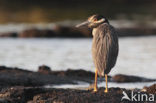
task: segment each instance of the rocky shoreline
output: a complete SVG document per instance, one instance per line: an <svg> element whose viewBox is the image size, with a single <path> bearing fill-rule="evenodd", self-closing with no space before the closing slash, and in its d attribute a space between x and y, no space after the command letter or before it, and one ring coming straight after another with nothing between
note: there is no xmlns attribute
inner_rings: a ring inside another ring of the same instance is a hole
<svg viewBox="0 0 156 103"><path fill-rule="evenodd" d="M92 37L92 35L91 30L82 28L76 28L72 26L65 26L57 25L52 29L48 29L50 28L45 29L33 28L27 29L20 32L8 32L0 33L0 37L5 37L22 38L66 38L64 37L73 38L77 38ZM148 27L128 27L126 28L116 28L116 29L118 33L119 37L136 36L148 36L155 35L156 33L156 28L152 27L154 28Z"/></svg>
<svg viewBox="0 0 156 103"><path fill-rule="evenodd" d="M129 95L130 95L133 90L134 95L135 93L136 95L139 91L140 96L142 94L150 95L151 92L147 91L145 92L141 90L136 89L132 90L130 90L122 88L109 88L109 92L107 94L103 92L105 88L99 88L98 92L95 93L91 90L86 90L68 89L60 89L50 88L32 87L11 87L13 88L8 88L1 91L0 94L0 103L137 103L139 102L135 101L132 102L128 100L121 100L121 99L123 96L123 91ZM148 89L153 90L152 88L156 85L151 85L153 86L148 87ZM140 102L143 103L151 103L149 99L147 102ZM155 95L154 99L156 97ZM156 95L156 90L155 93ZM154 103L153 101L152 103Z"/></svg>
<svg viewBox="0 0 156 103"><path fill-rule="evenodd" d="M78 83L74 81L79 81L86 82L92 84L94 81L94 76L95 74L93 72L87 71L81 69L75 70L69 69L65 71L52 71L50 67L43 65L41 67L40 65L37 72L35 72L26 70L19 68L15 68L3 66L0 66L0 85L5 87L8 86L42 86L50 84L52 85L69 84L78 84ZM156 79L153 79L141 77L128 75L121 74L117 74L113 76L109 76L108 79L109 82L123 83L144 82L152 82L156 81ZM100 82L104 81L104 78L98 78L99 83Z"/></svg>
<svg viewBox="0 0 156 103"><path fill-rule="evenodd" d="M51 68L47 66L43 65L39 67L37 72L35 72L24 70L19 68L15 68L3 66L0 66L0 103L113 103L117 102L117 103L121 102L122 103L129 103L129 101L121 101L122 96L123 96L122 92L124 91L129 94L132 90L135 93L140 92L140 94L144 94L145 92L148 96L151 93L156 94L156 84L153 84L153 85L149 87L145 87L141 89L134 88L133 90L122 88L109 88L109 93L107 94L104 93L104 88L99 88L99 90L97 93L93 93L92 90L94 88L90 87L85 89L63 89L49 88L45 88L44 86L49 84L53 86L54 85L67 84L77 84L79 83L75 81L79 81L86 82L92 85L94 81L94 73L87 71L79 69L79 70L56 71L51 70ZM156 79L151 79L142 77L126 75L120 74L118 74L113 76L109 76L109 82L125 83L130 82L147 82L156 81ZM105 80L100 78L99 77L98 82L101 82Z"/></svg>

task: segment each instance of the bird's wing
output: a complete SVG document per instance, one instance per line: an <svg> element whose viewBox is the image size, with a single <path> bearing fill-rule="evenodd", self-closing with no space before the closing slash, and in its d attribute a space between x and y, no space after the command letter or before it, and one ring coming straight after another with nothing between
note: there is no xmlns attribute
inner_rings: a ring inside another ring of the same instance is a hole
<svg viewBox="0 0 156 103"><path fill-rule="evenodd" d="M107 27L100 26L96 32L96 35L94 35L93 40L93 42L92 53L95 65L98 70L99 75L103 76L105 71L106 74L110 71L111 67L112 67L110 62L113 49L113 45L114 47L113 43L114 39L113 39L112 35L109 35L113 32L109 29L112 29L108 26L109 27L105 26Z"/></svg>

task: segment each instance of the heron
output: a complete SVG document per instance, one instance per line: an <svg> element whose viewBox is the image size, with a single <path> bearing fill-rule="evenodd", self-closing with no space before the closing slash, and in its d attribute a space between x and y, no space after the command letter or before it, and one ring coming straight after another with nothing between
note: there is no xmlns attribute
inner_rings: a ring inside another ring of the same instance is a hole
<svg viewBox="0 0 156 103"><path fill-rule="evenodd" d="M108 79L108 74L115 65L117 60L119 48L118 40L118 36L116 31L114 27L111 25L110 24L107 18L106 18L102 15L97 14L89 17L88 20L80 24L76 25L77 28L81 28L85 27L93 29L92 30L93 39L92 42L92 56L95 67L95 75L94 90L92 91L96 92L98 91L97 82L97 76L99 75L101 77L105 77L106 86L104 92L107 93L108 91L108 82L107 77Z"/></svg>

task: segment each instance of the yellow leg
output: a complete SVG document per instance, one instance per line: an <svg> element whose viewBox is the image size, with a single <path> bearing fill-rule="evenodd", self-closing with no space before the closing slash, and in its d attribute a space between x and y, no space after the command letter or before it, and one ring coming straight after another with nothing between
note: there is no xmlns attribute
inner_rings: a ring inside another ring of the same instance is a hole
<svg viewBox="0 0 156 103"><path fill-rule="evenodd" d="M98 72L96 68L95 70L95 79L94 88L94 92L97 92L97 74Z"/></svg>
<svg viewBox="0 0 156 103"><path fill-rule="evenodd" d="M108 88L107 79L107 74L105 74L105 77L106 87L104 92L107 93L108 92Z"/></svg>

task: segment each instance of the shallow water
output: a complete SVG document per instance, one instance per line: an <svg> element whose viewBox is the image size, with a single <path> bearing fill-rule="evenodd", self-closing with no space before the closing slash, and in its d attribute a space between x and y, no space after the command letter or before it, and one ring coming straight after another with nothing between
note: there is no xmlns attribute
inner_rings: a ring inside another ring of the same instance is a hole
<svg viewBox="0 0 156 103"><path fill-rule="evenodd" d="M136 88L141 89L145 86L151 86L151 85L156 83L156 82L151 82L137 83L139 82L135 83L120 83L108 82L108 86L109 88L112 87L118 87L123 88L132 89ZM80 82L80 83L74 85L70 84L72 85L68 84L64 85L46 85L45 88L52 88L50 87L57 88L70 88L85 89L87 88L91 85L88 83L84 83ZM100 82L102 83L98 83L98 87L105 87L106 83L105 85L105 82Z"/></svg>
<svg viewBox="0 0 156 103"><path fill-rule="evenodd" d="M92 39L38 39L22 39L4 38L0 38L0 65L4 65L9 66L25 68L26 69L36 71L38 67L39 66L43 64L50 66L53 70L65 70L69 68L74 69L78 69L82 68L89 71L93 71L94 73L94 66L92 60L91 53L91 49ZM151 78L156 78L156 36L153 36L149 37L135 37L121 38L119 39L119 43L120 47L118 60L116 65L109 74L113 75L117 74L119 73L133 75L141 76Z"/></svg>
<svg viewBox="0 0 156 103"><path fill-rule="evenodd" d="M54 70L65 70L68 68L77 69L82 68L86 70L93 71L94 71L94 66L92 62L91 51L91 47L92 39L21 39L5 38L1 38L0 41L0 65L15 66L31 70L37 70L37 66L44 64L49 66ZM155 76L156 70L156 45L155 47L156 41L156 37L152 36L153 37L146 37L124 38L120 38L119 43L120 47L118 60L116 66L112 70L110 74L115 74L120 73L136 75L148 77L152 78L156 78L156 74Z"/></svg>

